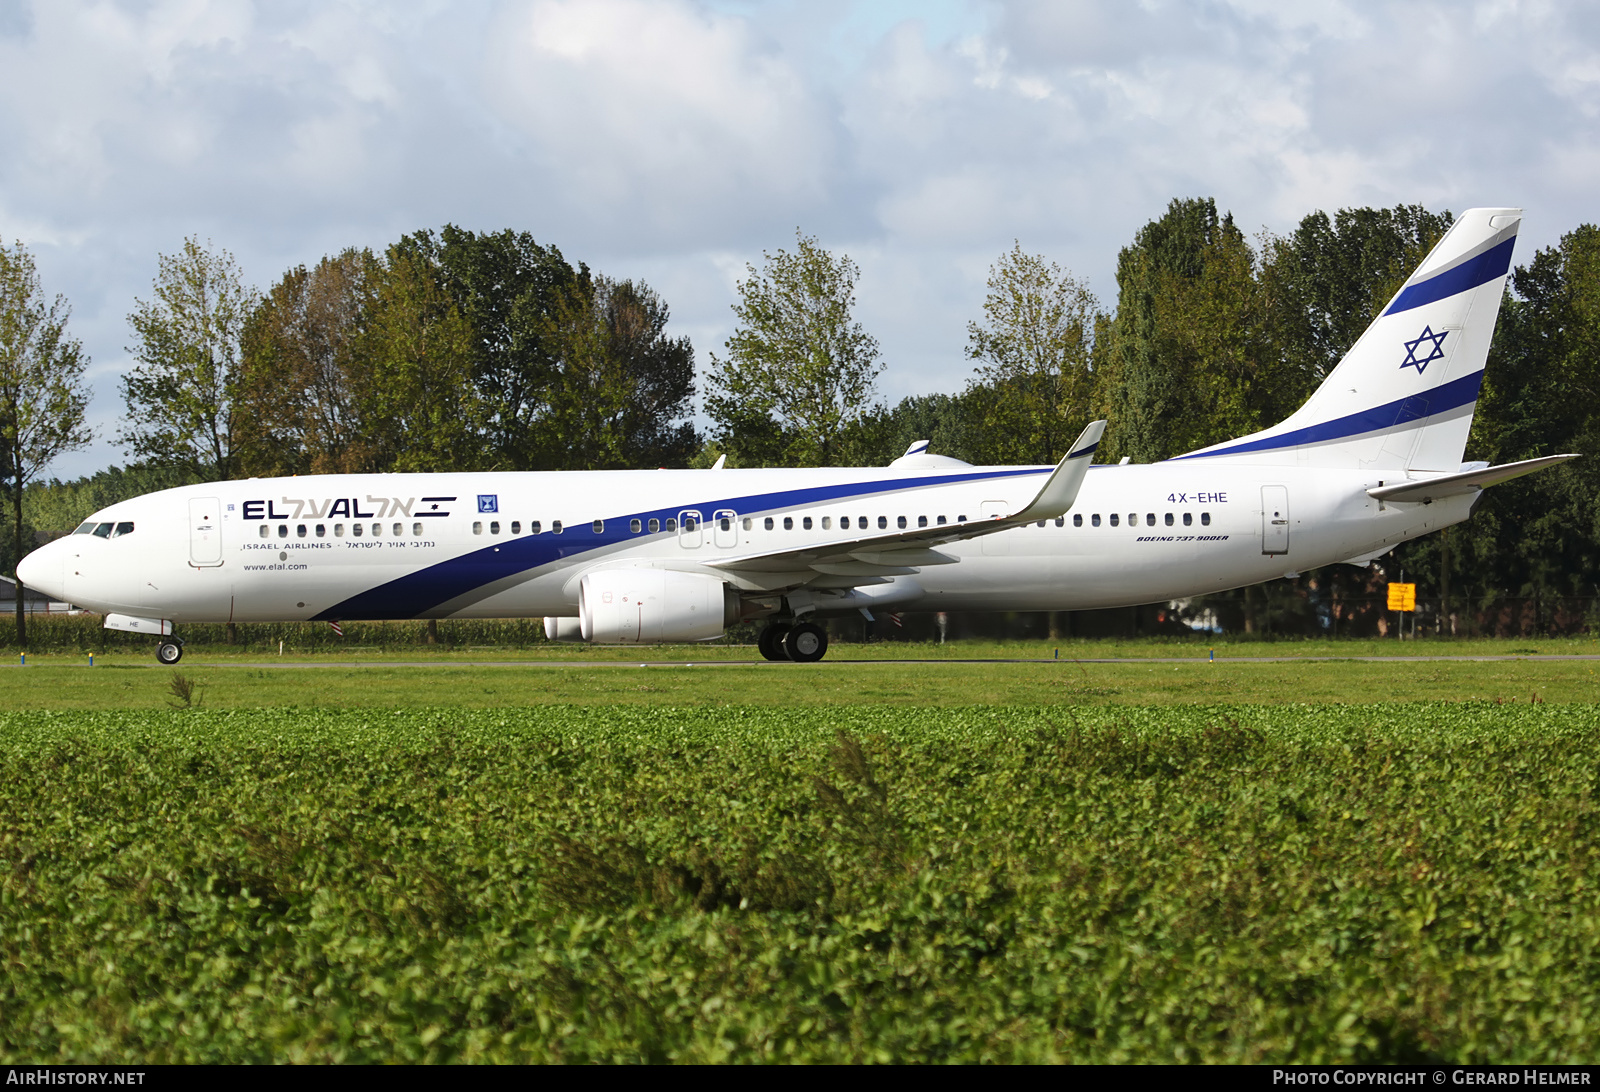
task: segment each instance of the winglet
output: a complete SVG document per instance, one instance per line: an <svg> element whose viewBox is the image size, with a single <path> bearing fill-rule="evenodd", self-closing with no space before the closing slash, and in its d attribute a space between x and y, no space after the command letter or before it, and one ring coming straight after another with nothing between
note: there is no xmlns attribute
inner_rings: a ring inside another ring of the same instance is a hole
<svg viewBox="0 0 1600 1092"><path fill-rule="evenodd" d="M1040 519L1052 519L1063 515L1073 506L1107 424L1106 420L1096 420L1087 426L1054 470L1032 502L1008 521L1027 522Z"/></svg>

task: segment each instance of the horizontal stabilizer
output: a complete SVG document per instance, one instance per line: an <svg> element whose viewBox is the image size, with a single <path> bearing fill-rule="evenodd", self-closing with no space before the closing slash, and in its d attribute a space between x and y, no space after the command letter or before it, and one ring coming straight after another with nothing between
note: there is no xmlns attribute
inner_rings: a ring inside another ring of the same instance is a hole
<svg viewBox="0 0 1600 1092"><path fill-rule="evenodd" d="M1436 477L1421 481L1408 481L1385 485L1367 490L1369 496L1384 502L1429 503L1435 500L1476 492L1487 487L1575 459L1578 454L1562 454Z"/></svg>

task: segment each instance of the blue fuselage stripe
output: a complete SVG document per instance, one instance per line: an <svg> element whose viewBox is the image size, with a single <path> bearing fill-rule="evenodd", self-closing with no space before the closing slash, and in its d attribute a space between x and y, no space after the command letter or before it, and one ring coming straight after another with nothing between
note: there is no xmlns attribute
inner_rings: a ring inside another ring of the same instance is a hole
<svg viewBox="0 0 1600 1092"><path fill-rule="evenodd" d="M1049 473L1052 468L1020 468L817 486L679 505L603 518L603 530L597 533L589 521L563 528L563 532L510 537L483 548L407 574L346 599L314 616L314 620L378 619L414 619L429 610L495 582L624 541L646 537L629 531L630 520L678 518L683 512L698 512L704 521L720 510L732 510L742 516L777 510L809 507L830 501L850 501L888 492Z"/></svg>
<svg viewBox="0 0 1600 1092"><path fill-rule="evenodd" d="M1452 410L1476 401L1484 374L1481 370L1429 390L1364 411L1281 434L1223 448L1178 456L1175 460L1232 455L1274 450L1314 443L1336 441L1398 427Z"/></svg>
<svg viewBox="0 0 1600 1092"><path fill-rule="evenodd" d="M1441 300L1477 287L1505 274L1509 269L1515 241L1514 237L1457 266L1430 279L1406 286L1383 314L1391 315Z"/></svg>

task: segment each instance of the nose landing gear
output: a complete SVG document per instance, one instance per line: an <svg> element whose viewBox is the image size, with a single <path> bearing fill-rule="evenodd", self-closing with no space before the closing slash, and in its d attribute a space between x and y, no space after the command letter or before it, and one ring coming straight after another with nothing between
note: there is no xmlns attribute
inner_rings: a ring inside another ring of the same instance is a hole
<svg viewBox="0 0 1600 1092"><path fill-rule="evenodd" d="M180 661L183 653L183 642L174 636L161 641L156 648L156 656L159 662L168 666L174 665Z"/></svg>

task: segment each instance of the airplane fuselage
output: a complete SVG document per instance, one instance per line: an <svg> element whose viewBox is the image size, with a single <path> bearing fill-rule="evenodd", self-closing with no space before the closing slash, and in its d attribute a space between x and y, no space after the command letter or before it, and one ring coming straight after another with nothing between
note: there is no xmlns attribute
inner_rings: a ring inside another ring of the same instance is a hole
<svg viewBox="0 0 1600 1092"><path fill-rule="evenodd" d="M752 601L770 588L795 588L794 562L729 568L730 562L917 527L975 522L1018 511L1039 488L1051 467L978 467L926 471L880 468L343 475L233 481L171 489L115 505L96 515L112 532L75 534L35 558L40 586L91 610L181 622L574 616L583 574L612 566L659 567L718 576ZM1367 555L1468 518L1473 495L1431 503L1380 503L1365 491L1403 476L1376 471L1238 465L1212 460L1092 468L1066 516L938 547L954 562L879 568L861 593L903 611L1092 609L1175 599L1232 588ZM806 588L864 587L860 573L809 573Z"/></svg>

